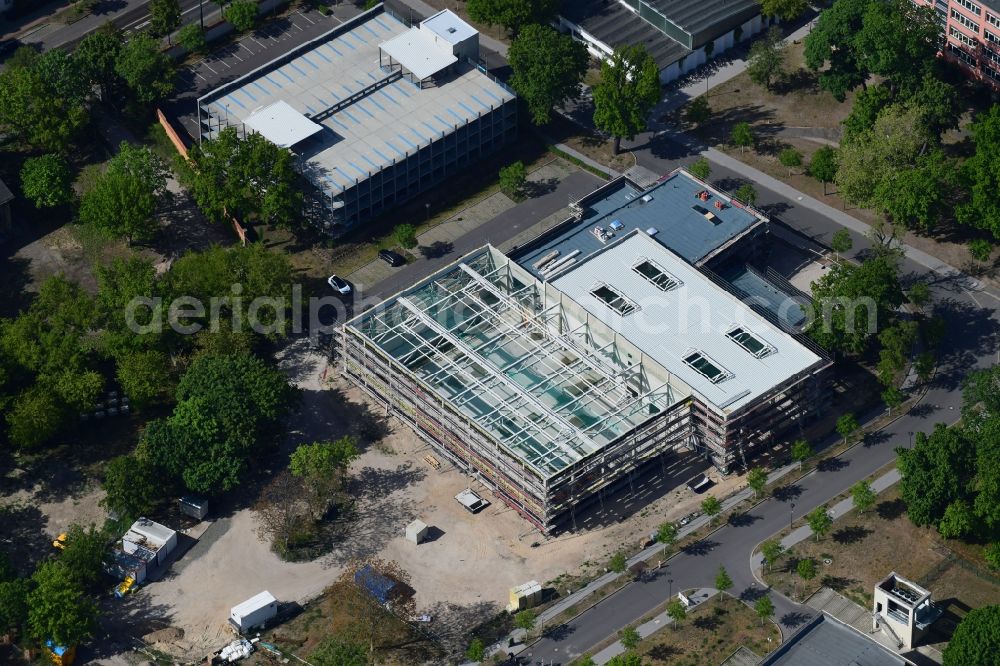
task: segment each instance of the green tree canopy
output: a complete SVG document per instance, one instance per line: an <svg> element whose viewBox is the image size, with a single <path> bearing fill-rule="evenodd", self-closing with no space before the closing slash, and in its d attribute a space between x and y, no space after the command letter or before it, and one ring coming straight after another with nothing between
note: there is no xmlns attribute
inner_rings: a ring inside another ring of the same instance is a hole
<svg viewBox="0 0 1000 666"><path fill-rule="evenodd" d="M819 77L820 87L830 92L839 101L844 101L847 92L862 84L868 78L868 73L860 63L853 47L855 37L861 31L866 10L872 0L837 0L828 8L821 12L814 26L804 40L804 53L806 64L811 70L820 72Z"/></svg>
<svg viewBox="0 0 1000 666"><path fill-rule="evenodd" d="M748 183L744 183L738 187L733 196L738 200L752 206L757 203L758 195L756 190L752 184Z"/></svg>
<svg viewBox="0 0 1000 666"><path fill-rule="evenodd" d="M974 444L966 439L959 429L950 429L939 423L930 434L917 433L913 449L899 449L897 464L901 474L900 493L907 506L908 517L918 526L935 525L940 521L951 502L967 498L975 473L976 452Z"/></svg>
<svg viewBox="0 0 1000 666"><path fill-rule="evenodd" d="M833 520L825 506L820 506L815 509L806 515L807 522L815 537L816 541L823 537L832 525Z"/></svg>
<svg viewBox="0 0 1000 666"><path fill-rule="evenodd" d="M165 53L161 52L159 41L145 33L137 33L132 35L120 50L116 61L115 70L129 88L136 102L142 105L147 105L162 99L174 90L175 69L172 61Z"/></svg>
<svg viewBox="0 0 1000 666"><path fill-rule="evenodd" d="M256 23L258 15L258 3L254 0L228 0L223 9L223 16L225 20L232 24L238 32L245 32L253 28Z"/></svg>
<svg viewBox="0 0 1000 666"><path fill-rule="evenodd" d="M536 125L545 125L550 121L554 109L568 100L577 98L580 91L580 83L587 69L589 57L585 46L568 35L561 34L547 25L526 25L509 47L508 58L512 71L510 83L527 105L533 121Z"/></svg>
<svg viewBox="0 0 1000 666"><path fill-rule="evenodd" d="M826 193L826 184L833 181L836 175L837 169L837 151L828 146L822 146L813 153L809 166L809 174L824 184L824 196Z"/></svg>
<svg viewBox="0 0 1000 666"><path fill-rule="evenodd" d="M810 581L817 575L817 571L815 563L811 558L804 558L799 560L796 566L796 571L801 578L806 581Z"/></svg>
<svg viewBox="0 0 1000 666"><path fill-rule="evenodd" d="M711 173L711 168L710 164L706 158L701 157L686 168L690 173L701 180L707 181Z"/></svg>
<svg viewBox="0 0 1000 666"><path fill-rule="evenodd" d="M240 139L234 128L226 128L214 139L194 145L190 152L192 167L183 171L196 202L212 221L228 223L228 215L244 221L253 217L263 222L286 228L300 217L302 196L297 186L298 176L293 167L293 157L288 150L275 145L255 131Z"/></svg>
<svg viewBox="0 0 1000 666"><path fill-rule="evenodd" d="M468 0L466 6L469 16L474 21L491 25L499 25L516 36L520 34L521 28L533 24L544 25L554 18L558 9L558 0Z"/></svg>
<svg viewBox="0 0 1000 666"><path fill-rule="evenodd" d="M855 139L867 131L871 130L881 112L892 103L894 96L887 85L875 85L859 91L855 98L849 115L843 122L844 130L843 141L849 142Z"/></svg>
<svg viewBox="0 0 1000 666"><path fill-rule="evenodd" d="M396 226L393 231L393 235L397 243L403 247L409 249L417 247L418 243L416 228L411 224L405 223Z"/></svg>
<svg viewBox="0 0 1000 666"><path fill-rule="evenodd" d="M719 514L722 509L722 503L716 496L710 496L701 502L701 508L703 513L709 517L713 517Z"/></svg>
<svg viewBox="0 0 1000 666"><path fill-rule="evenodd" d="M125 520L132 520L151 513L162 500L164 491L170 490L169 484L163 482L150 462L132 455L113 457L105 467L102 485L107 495L101 500L101 507L116 513Z"/></svg>
<svg viewBox="0 0 1000 666"><path fill-rule="evenodd" d="M336 636L332 636L323 640L309 658L309 662L315 666L367 666L371 663L367 647L357 642Z"/></svg>
<svg viewBox="0 0 1000 666"><path fill-rule="evenodd" d="M102 27L86 36L77 46L73 54L74 58L78 61L81 73L90 84L100 86L102 99L110 99L110 92L118 86L120 82L116 69L117 62L124 42L122 34L111 22L106 22Z"/></svg>
<svg viewBox="0 0 1000 666"><path fill-rule="evenodd" d="M712 111L709 102L704 94L693 99L687 106L685 110L685 117L688 122L696 125L700 125L706 122L711 116Z"/></svg>
<svg viewBox="0 0 1000 666"><path fill-rule="evenodd" d="M767 471L759 467L754 467L747 473L747 484L753 491L755 495L759 497L767 483Z"/></svg>
<svg viewBox="0 0 1000 666"><path fill-rule="evenodd" d="M660 97L659 70L654 60L642 45L618 47L610 58L601 62L601 80L593 89L595 110L593 119L597 128L614 137L614 153L619 153L622 137L630 139L646 129L648 114Z"/></svg>
<svg viewBox="0 0 1000 666"><path fill-rule="evenodd" d="M813 455L813 451L812 447L806 439L799 439L792 443L791 452L792 459L797 462L801 463Z"/></svg>
<svg viewBox="0 0 1000 666"><path fill-rule="evenodd" d="M634 650L640 644L642 639L637 629L633 627L627 627L619 631L619 640L622 646L627 650Z"/></svg>
<svg viewBox="0 0 1000 666"><path fill-rule="evenodd" d="M778 540L770 540L764 542L761 546L761 552L768 570L770 570L784 552L784 548Z"/></svg>
<svg viewBox="0 0 1000 666"><path fill-rule="evenodd" d="M783 75L786 55L780 28L772 25L764 35L752 44L747 59L746 72L752 82L769 90L772 84Z"/></svg>
<svg viewBox="0 0 1000 666"><path fill-rule="evenodd" d="M981 114L969 128L975 149L975 153L962 164L962 172L969 185L969 199L956 207L956 215L959 221L970 226L991 232L995 238L1000 239L1000 199L995 195L1000 189L1000 105L993 105L988 112Z"/></svg>
<svg viewBox="0 0 1000 666"><path fill-rule="evenodd" d="M205 32L198 23L189 23L181 28L177 35L177 43L189 52L194 53L204 52L207 46L207 42Z"/></svg>
<svg viewBox="0 0 1000 666"><path fill-rule="evenodd" d="M790 21L800 17L808 6L807 0L762 0L761 5L761 13L765 16L772 17L776 17L784 21Z"/></svg>
<svg viewBox="0 0 1000 666"><path fill-rule="evenodd" d="M107 172L100 177L92 189L82 196L79 213L81 222L123 238L130 244L134 242L147 242L153 238L158 227L154 214L158 202L155 196L137 176L119 172Z"/></svg>
<svg viewBox="0 0 1000 666"><path fill-rule="evenodd" d="M58 561L49 561L41 564L32 576L35 587L27 596L29 633L35 639L41 642L52 639L56 644L69 646L76 645L93 636L97 628L98 610L93 600L88 597L76 577L65 565Z"/></svg>
<svg viewBox="0 0 1000 666"><path fill-rule="evenodd" d="M748 147L752 147L754 143L754 137L752 127L746 122L739 122L733 126L730 135L730 141L741 149L741 153Z"/></svg>
<svg viewBox="0 0 1000 666"><path fill-rule="evenodd" d="M941 35L941 25L932 7L918 6L906 0L888 0L868 3L863 16L861 29L854 35L852 47L864 70L888 78L893 88L915 89L934 62Z"/></svg>
<svg viewBox="0 0 1000 666"><path fill-rule="evenodd" d="M754 609L761 621L762 627L764 623L774 615L775 609L773 602L769 596L765 595L759 597L754 604Z"/></svg>
<svg viewBox="0 0 1000 666"><path fill-rule="evenodd" d="M859 514L863 514L873 506L876 500L877 496L867 481L861 480L856 483L851 489L851 494L855 508Z"/></svg>
<svg viewBox="0 0 1000 666"><path fill-rule="evenodd" d="M67 531L66 545L59 557L60 561L80 585L85 588L91 587L101 579L105 554L109 541L103 532L97 529L93 524L86 528L78 524L71 524Z"/></svg>
<svg viewBox="0 0 1000 666"><path fill-rule="evenodd" d="M943 666L989 666L996 663L996 657L1000 652L1000 605L990 605L970 611L960 622L943 653Z"/></svg>
<svg viewBox="0 0 1000 666"><path fill-rule="evenodd" d="M794 148L789 147L782 150L779 154L779 160L783 166L787 166L789 175L791 175L792 168L802 165L802 154Z"/></svg>
<svg viewBox="0 0 1000 666"><path fill-rule="evenodd" d="M71 56L59 49L53 49L34 59L29 66L7 66L0 74L0 127L15 134L26 143L46 150L63 153L68 150L81 131L90 122L86 104L87 80Z"/></svg>
<svg viewBox="0 0 1000 666"><path fill-rule="evenodd" d="M26 159L20 173L23 194L28 198L32 200L37 208L52 207L70 203L74 197L72 186L73 176L65 160L54 153Z"/></svg>
<svg viewBox="0 0 1000 666"><path fill-rule="evenodd" d="M524 188L527 181L527 171L523 163L519 160L499 169L499 179L501 190L513 197L518 198L522 197L524 192Z"/></svg>
<svg viewBox="0 0 1000 666"><path fill-rule="evenodd" d="M167 36L179 26L181 21L181 9L178 0L151 0L149 4L148 9L150 16L150 26L154 34L161 36Z"/></svg>

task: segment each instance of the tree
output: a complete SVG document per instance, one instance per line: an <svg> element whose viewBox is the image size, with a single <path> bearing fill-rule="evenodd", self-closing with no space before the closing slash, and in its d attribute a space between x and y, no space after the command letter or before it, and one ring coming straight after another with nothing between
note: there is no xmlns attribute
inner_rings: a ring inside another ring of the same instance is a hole
<svg viewBox="0 0 1000 666"><path fill-rule="evenodd" d="M524 26L531 27L531 24L545 25L556 15L558 4L557 0L468 0L466 7L470 18L474 21L491 25L499 25L517 37Z"/></svg>
<svg viewBox="0 0 1000 666"><path fill-rule="evenodd" d="M941 520L948 506L957 500L966 498L975 474L976 462L975 446L957 429L949 429L939 423L929 436L923 433L917 433L913 449L897 449L898 458L897 463L901 474L900 493L907 506L907 514L912 522L918 526L935 525Z"/></svg>
<svg viewBox="0 0 1000 666"><path fill-rule="evenodd" d="M148 9L150 16L150 25L154 34L158 36L169 36L180 25L181 17L181 9L177 0L152 0L149 4Z"/></svg>
<svg viewBox="0 0 1000 666"><path fill-rule="evenodd" d="M625 652L625 653L614 656L606 664L606 666L642 666L642 660L641 656L633 652Z"/></svg>
<svg viewBox="0 0 1000 666"><path fill-rule="evenodd" d="M730 141L741 149L742 154L746 147L752 147L754 143L754 139L753 132L748 122L740 122L733 126L730 135Z"/></svg>
<svg viewBox="0 0 1000 666"><path fill-rule="evenodd" d="M836 430L844 439L845 444L855 435L860 428L860 426L853 413L847 413L838 418L835 426Z"/></svg>
<svg viewBox="0 0 1000 666"><path fill-rule="evenodd" d="M18 449L33 449L50 440L61 430L63 422L62 411L51 392L36 386L21 393L14 399L13 406L6 416L9 440Z"/></svg>
<svg viewBox="0 0 1000 666"><path fill-rule="evenodd" d="M803 439L798 439L791 445L791 458L801 466L803 462L813 455L813 449L807 440Z"/></svg>
<svg viewBox="0 0 1000 666"><path fill-rule="evenodd" d="M919 309L923 309L931 300L931 291L929 285L925 282L919 281L912 284L907 293L907 297L910 303Z"/></svg>
<svg viewBox="0 0 1000 666"><path fill-rule="evenodd" d="M749 183L744 183L738 188L734 194L736 199L752 206L756 204L758 196L755 188Z"/></svg>
<svg viewBox="0 0 1000 666"><path fill-rule="evenodd" d="M782 165L788 167L788 174L790 177L792 168L797 167L802 165L802 154L794 148L789 147L782 150L779 154L779 160Z"/></svg>
<svg viewBox="0 0 1000 666"><path fill-rule="evenodd" d="M26 624L28 617L27 597L32 585L29 580L21 578L6 577L0 580L0 634L6 633L10 630L19 630Z"/></svg>
<svg viewBox="0 0 1000 666"><path fill-rule="evenodd" d="M961 102L961 96L954 86L929 73L924 76L922 84L914 93L911 99L911 103L919 107L928 132L938 138L945 130L957 128L963 110Z"/></svg>
<svg viewBox="0 0 1000 666"><path fill-rule="evenodd" d="M595 111L593 120L597 128L614 137L614 155L620 153L621 138L633 139L635 135L646 129L646 117L660 97L659 68L642 44L618 47L612 55L601 63L601 80L593 89Z"/></svg>
<svg viewBox="0 0 1000 666"><path fill-rule="evenodd" d="M116 377L124 393L129 396L132 404L137 407L145 407L157 401L164 395L170 383L169 362L167 355L158 350L149 350L145 351L131 351L123 354L116 359Z"/></svg>
<svg viewBox="0 0 1000 666"><path fill-rule="evenodd" d="M336 584L338 593L338 605L351 620L349 627L351 638L367 644L369 660L373 663L376 647L388 647L390 639L394 648L399 646L394 642L400 618L413 617L417 611L413 595L404 592L410 588L410 575L394 561L386 561L375 558L349 561ZM371 592L365 582L376 576L396 582L395 591L402 592L398 595L391 592L387 600Z"/></svg>
<svg viewBox="0 0 1000 666"><path fill-rule="evenodd" d="M952 213L955 199L953 194L957 189L954 182L956 166L951 158L946 157L942 150L934 150L929 153L917 156L912 166L888 173L876 183L872 197L872 205L887 216L893 223L916 229L929 230Z"/></svg>
<svg viewBox="0 0 1000 666"><path fill-rule="evenodd" d="M158 41L145 33L137 33L132 35L120 50L116 64L115 71L124 81L131 91L135 101L141 105L149 105L173 92L175 71L172 60L164 53L160 51L160 45Z"/></svg>
<svg viewBox="0 0 1000 666"><path fill-rule="evenodd" d="M763 626L765 621L769 620L773 615L775 610L773 602L769 596L765 595L758 598L754 604L754 609L761 621L761 626Z"/></svg>
<svg viewBox="0 0 1000 666"><path fill-rule="evenodd" d="M512 72L510 84L524 100L535 124L544 125L550 121L553 110L568 100L574 99L579 95L580 85L588 65L588 55L584 44L545 25L532 24L525 27L510 45L508 59Z"/></svg>
<svg viewBox="0 0 1000 666"><path fill-rule="evenodd" d="M961 223L991 232L995 238L1000 238L1000 202L995 193L1000 190L1000 105L993 105L988 112L979 115L969 128L975 149L974 154L962 164L962 173L969 186L968 200L956 206L956 217Z"/></svg>
<svg viewBox="0 0 1000 666"><path fill-rule="evenodd" d="M79 584L85 588L92 586L102 577L104 557L108 544L108 540L103 532L96 529L92 523L87 529L78 524L71 524L67 531L66 545L59 557L60 561Z"/></svg>
<svg viewBox="0 0 1000 666"><path fill-rule="evenodd" d="M323 640L310 656L308 661L315 666L369 666L370 661L368 652L364 645L336 636L331 636Z"/></svg>
<svg viewBox="0 0 1000 666"><path fill-rule="evenodd" d="M873 506L877 497L870 484L864 480L860 480L852 487L851 491L854 507L859 514L863 514Z"/></svg>
<svg viewBox="0 0 1000 666"><path fill-rule="evenodd" d="M656 541L664 546L664 553L675 543L678 537L678 527L672 522L666 522L659 525L656 535Z"/></svg>
<svg viewBox="0 0 1000 666"><path fill-rule="evenodd" d="M501 190L513 198L520 199L523 195L527 177L527 172L523 162L517 161L500 169L499 178Z"/></svg>
<svg viewBox="0 0 1000 666"><path fill-rule="evenodd" d="M642 638L637 629L633 627L627 627L618 632L619 641L624 648L628 651L634 650L641 642Z"/></svg>
<svg viewBox="0 0 1000 666"><path fill-rule="evenodd" d="M827 194L826 184L834 180L837 170L837 154L835 150L828 146L822 146L814 152L810 161L809 170L810 175L823 183L823 194Z"/></svg>
<svg viewBox="0 0 1000 666"><path fill-rule="evenodd" d="M765 16L772 17L776 17L784 21L791 21L802 15L808 5L807 0L762 0L761 5L761 13Z"/></svg>
<svg viewBox="0 0 1000 666"><path fill-rule="evenodd" d="M155 196L138 177L130 174L109 172L101 176L93 188L85 194L81 200L79 215L82 223L124 238L130 246L134 241L148 242L154 235L159 226L153 216L156 209L157 201Z"/></svg>
<svg viewBox="0 0 1000 666"><path fill-rule="evenodd" d="M54 154L47 154L39 157L29 158L24 162L20 174L23 192L26 197L32 200L36 208L60 206L69 203L73 200L72 181L73 177L64 159Z"/></svg>
<svg viewBox="0 0 1000 666"><path fill-rule="evenodd" d="M291 455L289 469L292 475L304 482L314 518L320 519L329 508L331 500L338 490L342 487L344 471L359 454L355 439L349 435L334 441L299 445Z"/></svg>
<svg viewBox="0 0 1000 666"><path fill-rule="evenodd" d="M989 260L992 253L992 247L990 243L983 239L974 239L969 241L967 246L970 255L974 261L985 262Z"/></svg>
<svg viewBox="0 0 1000 666"><path fill-rule="evenodd" d="M40 564L32 576L35 587L27 596L28 610L28 629L31 636L40 642L51 640L60 645L76 645L93 636L97 626L98 611L94 602L84 592L79 582L64 564L58 561L51 561Z"/></svg>
<svg viewBox="0 0 1000 666"><path fill-rule="evenodd" d="M868 77L853 48L855 37L862 28L864 15L870 0L836 0L831 7L821 12L814 26L804 40L804 54L807 68L819 73L819 84L821 88L827 90L839 101L844 101L847 92L864 83Z"/></svg>
<svg viewBox="0 0 1000 666"><path fill-rule="evenodd" d="M258 12L258 3L254 0L230 0L223 9L222 13L225 20L233 25L237 32L245 32L253 28L257 20Z"/></svg>
<svg viewBox="0 0 1000 666"><path fill-rule="evenodd" d="M289 558L293 543L311 538L314 533L316 518L308 500L307 493L301 481L284 469L270 481L262 490L254 509L258 538L262 541L270 541L275 552L281 557Z"/></svg>
<svg viewBox="0 0 1000 666"><path fill-rule="evenodd" d="M930 352L923 352L917 356L914 366L918 380L922 383L927 383L933 375L936 363L934 354Z"/></svg>
<svg viewBox="0 0 1000 666"><path fill-rule="evenodd" d="M812 284L813 301L809 306L812 323L807 332L820 346L849 354L862 354L873 339L886 326L895 319L895 312L905 299L899 279L898 253L888 250L879 250L859 265L843 262L835 264L828 273Z"/></svg>
<svg viewBox="0 0 1000 666"><path fill-rule="evenodd" d="M149 461L140 459L133 455L113 457L105 467L102 486L106 494L100 503L103 508L117 514L125 520L133 519L150 514L163 499L163 491L168 490L169 484L164 484Z"/></svg>
<svg viewBox="0 0 1000 666"><path fill-rule="evenodd" d="M943 666L988 666L995 663L997 654L1000 653L1000 605L990 605L970 611L959 623L943 653Z"/></svg>
<svg viewBox="0 0 1000 666"><path fill-rule="evenodd" d="M76 61L61 49L54 49L41 56L33 57L30 64L22 66L7 66L0 74L0 128L15 134L24 142L36 147L59 153L66 152L89 121L89 114L86 106L87 80L80 71Z"/></svg>
<svg viewBox="0 0 1000 666"><path fill-rule="evenodd" d="M710 164L706 158L702 157L695 161L688 167L688 171L697 178L703 181L707 181L710 176L711 172Z"/></svg>
<svg viewBox="0 0 1000 666"><path fill-rule="evenodd" d="M100 28L84 37L73 52L73 56L79 65L81 74L90 85L99 85L101 92L101 100L112 100L112 92L120 83L116 69L116 65L124 42L122 34L114 24L109 21Z"/></svg>
<svg viewBox="0 0 1000 666"><path fill-rule="evenodd" d="M536 625L537 621L537 615L533 610L528 609L516 613L514 617L514 626L525 631L530 633Z"/></svg>
<svg viewBox="0 0 1000 666"><path fill-rule="evenodd" d="M753 490L755 497L760 497L767 483L767 472L762 468L756 467L749 470L747 477L747 485Z"/></svg>
<svg viewBox="0 0 1000 666"><path fill-rule="evenodd" d="M972 534L975 530L975 517L971 506L964 499L958 499L948 505L938 525L938 532L947 539L958 538Z"/></svg>
<svg viewBox="0 0 1000 666"><path fill-rule="evenodd" d="M393 233L397 243L403 247L409 249L416 247L418 243L416 229L412 224L405 223L396 226Z"/></svg>
<svg viewBox="0 0 1000 666"><path fill-rule="evenodd" d="M881 397L886 406L889 413L890 413L901 405L905 397L899 389L893 386L887 386L881 393Z"/></svg>
<svg viewBox="0 0 1000 666"><path fill-rule="evenodd" d="M482 640L479 638L474 638L469 645L466 652L466 657L469 661L476 662L482 662L486 655L485 648Z"/></svg>
<svg viewBox="0 0 1000 666"><path fill-rule="evenodd" d="M573 664L576 666L597 666L592 656L588 655L584 655Z"/></svg>
<svg viewBox="0 0 1000 666"><path fill-rule="evenodd" d="M798 561L796 568L798 575L804 580L808 582L815 578L817 571L814 561L810 558L805 558Z"/></svg>
<svg viewBox="0 0 1000 666"><path fill-rule="evenodd" d="M182 170L182 175L200 208L212 221L228 223L231 216L244 221L254 217L265 223L287 228L299 217L303 198L297 186L299 176L293 169L294 159L288 150L277 146L255 131L240 139L234 127L223 129L214 139L195 144L190 150L191 166Z"/></svg>
<svg viewBox="0 0 1000 666"><path fill-rule="evenodd" d="M761 552L769 572L784 552L784 548L778 540L770 540L764 542L761 546Z"/></svg>
<svg viewBox="0 0 1000 666"><path fill-rule="evenodd" d="M182 27L177 34L177 43L191 53L200 53L205 51L207 47L207 41L204 31L198 23L191 23Z"/></svg>
<svg viewBox="0 0 1000 666"><path fill-rule="evenodd" d="M832 525L833 520L825 506L820 506L807 514L806 519L809 526L815 536L817 542L825 535Z"/></svg>
<svg viewBox="0 0 1000 666"><path fill-rule="evenodd" d="M854 100L850 115L843 121L844 129L844 141L852 141L867 131L872 129L879 115L893 100L893 95L888 86L884 85L878 85L859 91Z"/></svg>
<svg viewBox="0 0 1000 666"><path fill-rule="evenodd" d="M722 509L722 504L719 499L713 496L710 496L701 502L701 508L703 513L709 517L713 517L719 514Z"/></svg>
<svg viewBox="0 0 1000 666"><path fill-rule="evenodd" d="M984 558L992 570L1000 570L1000 543L993 543L986 546L984 550Z"/></svg>
<svg viewBox="0 0 1000 666"><path fill-rule="evenodd" d="M942 32L933 8L916 6L906 0L891 0L887 2L871 2L865 7L861 27L851 41L854 54L861 64L863 70L888 78L893 91L900 89L911 91L917 87L933 64Z"/></svg>
<svg viewBox="0 0 1000 666"><path fill-rule="evenodd" d="M764 86L767 90L771 90L771 84L783 75L786 55L780 28L776 26L771 26L762 38L757 40L751 45L747 59L746 70L748 76L753 83Z"/></svg>
<svg viewBox="0 0 1000 666"><path fill-rule="evenodd" d="M720 592L720 596L724 595L730 589L733 587L734 583L727 571L721 564L715 578L714 583L715 588Z"/></svg>
<svg viewBox="0 0 1000 666"><path fill-rule="evenodd" d="M608 568L615 573L620 574L625 573L627 566L627 558L623 551L618 551L610 558Z"/></svg>
<svg viewBox="0 0 1000 666"><path fill-rule="evenodd" d="M666 608L667 615L673 620L675 630L686 617L687 613L684 605L678 598L673 598L668 601Z"/></svg>
<svg viewBox="0 0 1000 666"><path fill-rule="evenodd" d="M706 122L711 116L712 111L706 96L703 95L695 98L689 103L685 111L685 117L688 122L699 126Z"/></svg>

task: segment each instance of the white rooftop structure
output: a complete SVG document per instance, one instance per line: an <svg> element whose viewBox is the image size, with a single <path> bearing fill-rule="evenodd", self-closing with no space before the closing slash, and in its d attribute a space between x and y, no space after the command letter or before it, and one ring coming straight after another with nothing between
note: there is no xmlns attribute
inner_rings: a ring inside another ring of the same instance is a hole
<svg viewBox="0 0 1000 666"><path fill-rule="evenodd" d="M406 32L401 34L379 45L380 50L408 71L416 78L420 80L427 79L457 62L458 58L449 50L442 49L435 41L433 36L417 28L411 28Z"/></svg>
<svg viewBox="0 0 1000 666"><path fill-rule="evenodd" d="M283 100L279 100L260 108L245 118L244 124L262 135L271 142L282 148L289 148L323 130L323 126L310 120Z"/></svg>
<svg viewBox="0 0 1000 666"><path fill-rule="evenodd" d="M261 608L277 602L276 598L268 591L264 591L231 608L231 614L235 617L242 617L248 615Z"/></svg>
<svg viewBox="0 0 1000 666"><path fill-rule="evenodd" d="M450 10L446 9L435 14L421 22L421 28L428 30L451 44L457 44L477 35L477 30L464 21Z"/></svg>
<svg viewBox="0 0 1000 666"><path fill-rule="evenodd" d="M694 390L709 403L726 412L735 411L822 360L820 356L763 317L643 231L636 230L553 278L550 283Z"/></svg>

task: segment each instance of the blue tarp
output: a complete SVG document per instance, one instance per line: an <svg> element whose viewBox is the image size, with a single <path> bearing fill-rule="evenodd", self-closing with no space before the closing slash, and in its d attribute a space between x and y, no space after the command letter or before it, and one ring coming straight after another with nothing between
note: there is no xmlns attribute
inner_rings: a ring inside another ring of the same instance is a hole
<svg viewBox="0 0 1000 666"><path fill-rule="evenodd" d="M357 585L368 592L371 596L383 604L387 603L391 596L393 589L397 586L397 582L375 571L370 565L367 565L355 573L354 580Z"/></svg>

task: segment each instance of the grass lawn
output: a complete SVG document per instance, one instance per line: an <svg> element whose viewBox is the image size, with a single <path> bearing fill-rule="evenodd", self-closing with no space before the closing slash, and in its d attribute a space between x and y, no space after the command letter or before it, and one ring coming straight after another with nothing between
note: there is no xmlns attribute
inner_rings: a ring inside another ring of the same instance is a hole
<svg viewBox="0 0 1000 666"><path fill-rule="evenodd" d="M274 644L287 654L293 654L306 660L327 637L356 635L359 642L367 644L368 640L357 620L347 609L351 604L343 603L346 595L361 594L354 585L338 582L326 590L322 597L312 603L299 615L266 634L264 640ZM380 664L403 665L426 663L443 663L444 655L439 647L429 639L419 634L410 626L387 611L378 622L378 634L375 639L375 661ZM255 662L253 657L249 663L274 663L260 655Z"/></svg>
<svg viewBox="0 0 1000 666"><path fill-rule="evenodd" d="M994 603L1000 598L1000 576L990 572L983 559L983 547L943 539L934 529L917 527L908 519L898 488L894 487L881 494L875 507L861 516L854 510L835 521L829 534L817 542L812 538L797 545L769 572L765 571L765 580L784 594L801 601L824 584L866 607L871 605L873 587L892 570L930 590L934 601L945 609L944 620L934 627L945 632L971 609ZM795 565L802 558L811 558L817 563L819 574L810 584L795 575Z"/></svg>
<svg viewBox="0 0 1000 666"><path fill-rule="evenodd" d="M766 622L762 625L760 619L750 607L727 595L722 598L717 597L696 608L679 626L667 626L646 638L636 650L642 657L644 664L669 664L677 666L714 666L721 663L742 645L759 656L764 656L780 644L780 632L772 622Z"/></svg>

